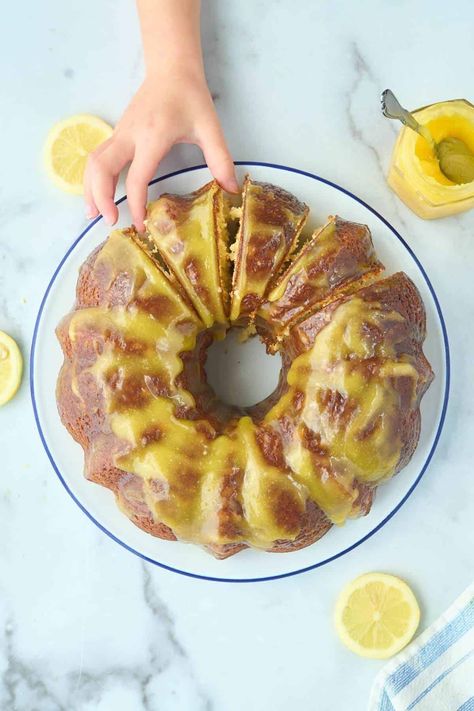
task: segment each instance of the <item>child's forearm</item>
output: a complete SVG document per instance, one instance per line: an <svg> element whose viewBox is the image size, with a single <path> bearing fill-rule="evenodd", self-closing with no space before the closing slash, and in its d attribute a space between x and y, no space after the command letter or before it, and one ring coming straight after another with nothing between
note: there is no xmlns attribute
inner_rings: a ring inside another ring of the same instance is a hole
<svg viewBox="0 0 474 711"><path fill-rule="evenodd" d="M147 75L160 74L164 72L186 71L204 78L204 70L202 57L200 33L200 0L137 0L137 5L140 21L145 62Z"/></svg>

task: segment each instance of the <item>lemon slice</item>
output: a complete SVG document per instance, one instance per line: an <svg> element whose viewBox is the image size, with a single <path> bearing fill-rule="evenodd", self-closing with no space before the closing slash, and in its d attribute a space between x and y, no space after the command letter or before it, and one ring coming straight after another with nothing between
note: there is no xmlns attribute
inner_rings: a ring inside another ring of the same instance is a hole
<svg viewBox="0 0 474 711"><path fill-rule="evenodd" d="M60 188L69 193L83 194L83 177L88 155L113 134L113 128L100 118L87 114L78 114L57 123L51 128L46 141L44 152L44 162L46 171L54 183Z"/></svg>
<svg viewBox="0 0 474 711"><path fill-rule="evenodd" d="M14 396L18 389L21 381L23 366L23 361L21 353L18 346L14 340L4 332L0 331L0 406L5 404Z"/></svg>
<svg viewBox="0 0 474 711"><path fill-rule="evenodd" d="M350 649L361 656L380 659L391 657L407 645L413 637L418 626L420 617L420 610L414 594L405 582L395 576L379 573L369 573L356 578L343 589L337 601L335 611L335 626L341 640Z"/></svg>

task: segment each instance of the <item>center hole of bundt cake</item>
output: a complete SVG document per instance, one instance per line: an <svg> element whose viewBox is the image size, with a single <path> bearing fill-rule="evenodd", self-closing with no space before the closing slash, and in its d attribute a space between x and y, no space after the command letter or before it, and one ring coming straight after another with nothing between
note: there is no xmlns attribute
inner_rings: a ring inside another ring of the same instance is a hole
<svg viewBox="0 0 474 711"><path fill-rule="evenodd" d="M280 354L270 355L266 353L265 347L258 337L252 337L244 342L239 342L239 329L231 329L227 334L225 340L215 341L208 350L206 366L205 367L208 381L219 398L225 403L239 407L249 407L258 403L272 393L277 386L282 363Z"/></svg>

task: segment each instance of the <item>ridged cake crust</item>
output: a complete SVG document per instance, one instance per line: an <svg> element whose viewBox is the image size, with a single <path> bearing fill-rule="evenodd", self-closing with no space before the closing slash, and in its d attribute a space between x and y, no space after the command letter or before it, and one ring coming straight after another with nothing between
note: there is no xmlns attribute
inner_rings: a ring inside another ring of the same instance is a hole
<svg viewBox="0 0 474 711"><path fill-rule="evenodd" d="M337 216L331 218L326 225L317 230L284 272L273 284L267 298L258 311L261 328L269 333L269 343L278 343L288 332L291 325L304 318L305 313L322 307L327 299L333 299L335 291L344 292L355 291L365 283L375 278L384 268L376 255L368 226L346 221Z"/></svg>
<svg viewBox="0 0 474 711"><path fill-rule="evenodd" d="M214 323L226 325L230 282L225 221L226 205L223 193L215 181L188 195L173 195L165 194L149 206L146 224L149 235L170 271L180 283L188 295L195 309L207 327L211 327Z"/></svg>
<svg viewBox="0 0 474 711"><path fill-rule="evenodd" d="M416 446L420 427L419 403L434 374L421 351L426 329L423 303L414 284L402 273L362 286L382 268L375 255L368 228L335 218L325 244L316 247L317 235L295 257L279 280L268 278L261 294L268 292L267 305L284 298L296 308L287 286L292 276L313 269L304 309L286 317L282 303L274 320L263 306L256 320L257 330L271 348L279 348L283 365L278 388L268 399L246 410L221 403L207 383L204 368L208 346L228 327L230 305L225 295L228 244L225 199L215 182L188 196L165 196L149 207L149 235L137 235L134 230L116 231L85 262L78 277L76 307L58 326L57 333L66 359L58 379L57 396L61 420L85 451L85 477L112 490L122 511L140 528L161 539L190 541L204 546L220 559L250 546L276 552L297 550L318 540L332 525L369 512L376 485L406 466ZM190 260L209 267L203 284L191 283L182 265ZM293 248L295 228L281 227L288 236L280 264ZM304 220L306 208L293 197L293 206ZM269 195L283 195L281 189L264 184ZM249 228L243 211L241 233ZM240 307L234 321L243 322ZM157 236L169 235L163 244ZM178 265L176 255L185 255Z"/></svg>
<svg viewBox="0 0 474 711"><path fill-rule="evenodd" d="M231 306L231 321L244 323L254 314L264 297L272 280L278 273L285 260L294 250L310 209L292 194L277 186L267 183L252 181L248 175L244 181L240 225L234 248L235 262L232 281Z"/></svg>

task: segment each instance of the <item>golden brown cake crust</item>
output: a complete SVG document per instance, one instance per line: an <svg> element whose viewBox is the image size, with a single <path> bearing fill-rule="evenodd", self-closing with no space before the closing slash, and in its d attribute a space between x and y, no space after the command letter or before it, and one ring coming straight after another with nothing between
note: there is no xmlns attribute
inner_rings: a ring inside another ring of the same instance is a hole
<svg viewBox="0 0 474 711"><path fill-rule="evenodd" d="M380 303L386 311L394 310L402 316L407 335L414 344L422 344L426 335L426 314L422 300L418 290L412 280L402 271L363 288L357 292L357 296L369 302ZM293 328L285 344L292 358L304 351L313 343L316 335L330 320L332 315L341 303L347 302L353 295L342 295L322 309L313 314Z"/></svg>
<svg viewBox="0 0 474 711"><path fill-rule="evenodd" d="M230 282L227 249L228 235L225 221L226 201L223 191L214 180L189 195L164 194L148 207L146 223L150 238L176 281L188 295L192 304L206 325L210 327L215 323L223 325L227 324L229 294L228 287Z"/></svg>
<svg viewBox="0 0 474 711"><path fill-rule="evenodd" d="M410 357L418 372L418 387L413 395L410 379L401 377L394 380L394 386L401 403L399 408L396 428L403 444L395 471L400 471L410 461L419 439L421 420L419 406L422 398L435 376L423 352L422 345L426 335L426 315L421 297L415 285L406 274L399 272L391 276L361 289L357 292L357 297L368 303L376 304L387 313L395 312L401 316L402 320L394 322L389 333L384 334L385 339L393 341L404 357ZM285 350L289 359L293 359L311 347L317 336L330 320L340 305L351 299L351 295L343 295L340 299L335 301L293 328L285 342ZM377 363L372 363L369 358L366 366L369 370L377 367ZM374 332L373 339L380 338L380 334Z"/></svg>
<svg viewBox="0 0 474 711"><path fill-rule="evenodd" d="M205 364L208 349L217 332L203 323L185 286L164 269L160 254L151 254L149 243L131 230L115 233L91 254L79 272L75 310L61 321L56 332L65 357L57 386L58 407L63 423L85 452L85 477L113 491L120 509L141 529L161 539L194 538L218 558L226 558L252 546L273 552L290 552L315 543L334 523L369 512L378 482L405 467L414 452L420 432L420 400L434 377L422 350L427 325L423 303L414 283L403 272L364 286L364 278L381 270L367 228L336 218L340 241L320 257L317 268L329 273L329 289L309 299L310 313L283 319L290 329L278 332L283 366L275 393L252 408L240 409L220 402L206 381ZM390 408L385 475L365 466L364 449L339 439L345 429L377 452L378 411L372 412L355 383L362 378ZM165 443L170 424L189 433L176 442L179 466L166 477L145 475L139 460L160 462L156 444ZM305 219L307 207L274 185L252 183L279 199L261 206L260 220L274 224L288 215L287 209ZM144 359L151 327L169 334L169 344L160 343L159 352L182 342L182 351L170 355L167 370L154 372ZM159 419L137 420L138 413L158 402L173 402L171 413ZM264 309L256 323L259 336L268 342L277 333ZM281 229L286 241L285 259L292 248L296 226ZM345 349L328 334L345 334L344 324L352 324ZM194 529L180 527L180 516L202 517ZM326 422L326 440L319 434L314 412ZM186 215L199 192L181 200ZM140 425L138 444L123 434L136 427ZM144 362L147 373L135 370L138 362ZM329 373L327 383L319 383L322 371ZM365 416L362 425L355 417L355 412ZM353 285L348 291L343 288L345 279ZM289 266L300 260L308 244ZM134 328L140 320L149 325ZM179 227L179 214L172 217Z"/></svg>
<svg viewBox="0 0 474 711"><path fill-rule="evenodd" d="M235 245L235 263L232 281L231 308L231 320L236 323L245 323L253 315L267 292L271 279L276 276L284 262L295 248L309 212L309 208L288 191L271 184L252 180L247 175L243 187L242 217Z"/></svg>
<svg viewBox="0 0 474 711"><path fill-rule="evenodd" d="M282 339L292 325L339 296L360 289L364 284L374 280L385 269L376 256L369 229L366 225L346 221L337 216L330 219L326 225L316 231L280 276L271 282L267 301L262 304L257 316L262 331L269 345Z"/></svg>

